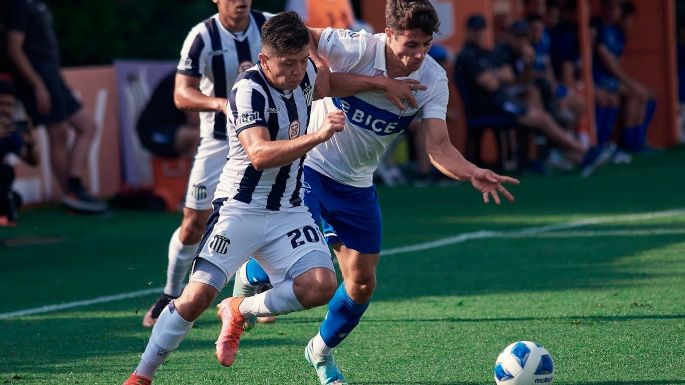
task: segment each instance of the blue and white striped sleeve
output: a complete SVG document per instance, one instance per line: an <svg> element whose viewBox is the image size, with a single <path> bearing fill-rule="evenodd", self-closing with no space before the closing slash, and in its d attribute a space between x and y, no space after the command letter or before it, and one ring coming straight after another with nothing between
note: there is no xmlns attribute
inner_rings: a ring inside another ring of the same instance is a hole
<svg viewBox="0 0 685 385"><path fill-rule="evenodd" d="M260 85L248 79L240 79L234 86L231 92L229 99L231 114L230 120L232 121L237 135L245 129L258 126L268 128L268 120L266 105L266 98L263 90Z"/></svg>
<svg viewBox="0 0 685 385"><path fill-rule="evenodd" d="M203 76L203 64L202 60L206 45L202 35L200 26L197 26L191 30L184 42L181 52L181 57L177 67L177 73L193 77L199 78Z"/></svg>

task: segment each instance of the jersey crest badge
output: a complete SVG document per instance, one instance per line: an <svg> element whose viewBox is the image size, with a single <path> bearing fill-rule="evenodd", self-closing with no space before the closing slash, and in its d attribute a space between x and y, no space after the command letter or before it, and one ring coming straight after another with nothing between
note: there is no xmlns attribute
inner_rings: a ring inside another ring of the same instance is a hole
<svg viewBox="0 0 685 385"><path fill-rule="evenodd" d="M238 73L241 73L247 70L253 66L253 64L252 63L248 61L241 62L238 68Z"/></svg>
<svg viewBox="0 0 685 385"><path fill-rule="evenodd" d="M228 250L228 247L230 243L230 241L227 237L217 234L213 237L213 238L209 246L210 248L211 249L218 253L222 254L226 254Z"/></svg>
<svg viewBox="0 0 685 385"><path fill-rule="evenodd" d="M290 125L288 135L289 135L289 139L293 139L299 137L300 127L299 121L295 120L297 121L292 121Z"/></svg>

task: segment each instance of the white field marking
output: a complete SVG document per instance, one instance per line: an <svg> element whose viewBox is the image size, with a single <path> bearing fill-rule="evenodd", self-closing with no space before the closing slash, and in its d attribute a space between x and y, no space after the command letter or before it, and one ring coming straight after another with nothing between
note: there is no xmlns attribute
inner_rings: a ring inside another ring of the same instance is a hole
<svg viewBox="0 0 685 385"><path fill-rule="evenodd" d="M624 230L610 230L588 231L576 231L554 232L541 234L525 235L503 235L502 238L569 238L592 237L635 237L655 235L680 235L685 234L685 229L661 228L654 228L650 229Z"/></svg>
<svg viewBox="0 0 685 385"><path fill-rule="evenodd" d="M671 217L685 215L685 209L678 209L676 210L671 210L648 213L596 217L592 218L564 223L525 228L517 230L507 231L479 231L461 234L424 243L413 245L389 249L382 251L381 256L394 255L437 248L464 242L468 240L488 238L511 237L523 237L536 235L561 230L599 224L608 223L626 222Z"/></svg>
<svg viewBox="0 0 685 385"><path fill-rule="evenodd" d="M52 312L67 309L83 306L87 306L102 303L110 302L143 296L156 293L160 293L163 289L162 287L148 289L132 292L100 297L92 299L60 304L50 305L5 313L0 313L0 319L4 319L29 315Z"/></svg>
<svg viewBox="0 0 685 385"><path fill-rule="evenodd" d="M533 227L509 231L478 231L445 238L429 242L408 246L389 249L382 252L384 256L400 254L431 249L461 243L471 239L496 238L518 238L538 236L545 233L597 224L625 222L663 218L685 215L685 209L648 213L598 217L565 223ZM46 313L78 307L109 302L138 297L161 292L164 288L160 287L138 291L94 298L94 299L51 305L5 313L0 313L0 319L5 319L36 314Z"/></svg>

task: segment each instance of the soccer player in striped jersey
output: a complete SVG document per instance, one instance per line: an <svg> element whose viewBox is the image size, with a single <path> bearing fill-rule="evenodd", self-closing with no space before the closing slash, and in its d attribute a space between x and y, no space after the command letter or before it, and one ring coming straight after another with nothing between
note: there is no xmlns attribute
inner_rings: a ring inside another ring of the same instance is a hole
<svg viewBox="0 0 685 385"><path fill-rule="evenodd" d="M200 111L201 140L195 156L188 183L182 222L172 235L169 243L168 252L167 278L163 293L145 314L142 324L147 327L153 326L162 310L173 299L179 296L183 287L183 281L190 268L212 207L211 203L228 153L225 111L228 93L239 73L250 67L256 62L261 44L261 27L271 14L250 9L251 0L213 0L218 9L218 13L198 24L190 31L183 45L176 75L174 97L176 106L181 110Z"/></svg>
<svg viewBox="0 0 685 385"><path fill-rule="evenodd" d="M492 199L499 205L501 194L509 200L514 198L502 184L509 183L518 184L517 180L480 168L469 162L451 145L445 121L448 98L448 81L444 69L428 56L434 33L438 32L439 19L429 0L387 0L385 33L374 34L337 29L312 29L314 52L329 64L332 73L350 73L399 79L414 79L431 86L428 90L416 92L416 106L408 104L399 109L376 91L367 91L348 97L328 98L316 103L309 128L315 130L328 114L341 111L346 115L345 130L314 148L304 161L305 201L316 221L322 226L324 234L335 251L344 280L329 303L329 309L317 335L305 347L305 357L315 369L321 384L346 384L345 379L333 359L332 352L357 325L367 308L376 283L376 266L380 257L381 233L381 214L372 180L380 159L389 144L415 119L421 119L421 135L425 136L427 151L433 165L450 178L470 182L487 204ZM248 265L257 265L252 259Z"/></svg>
<svg viewBox="0 0 685 385"><path fill-rule="evenodd" d="M330 77L330 82L319 79L308 52L310 33L295 12L286 12L268 19L263 27L263 41L258 64L239 75L229 97L228 120L229 152L213 202L214 207L194 260L190 281L179 298L172 300L161 312L139 364L124 385L148 385L168 354L177 348L190 330L194 322L207 308L235 272L251 255L263 265L271 280L272 289L250 297L230 297L220 303L218 312L223 324L216 346L216 354L222 366L230 366L234 362L246 317L273 316L322 305L328 301L336 290L336 277L330 254L321 232L302 199L304 155L315 146L328 140L346 126L343 112L335 111L320 119L321 126L314 133L307 133L312 101L326 94L348 95L369 88L394 89L399 94L411 96L411 89L426 89L413 82L390 81L358 76Z"/></svg>

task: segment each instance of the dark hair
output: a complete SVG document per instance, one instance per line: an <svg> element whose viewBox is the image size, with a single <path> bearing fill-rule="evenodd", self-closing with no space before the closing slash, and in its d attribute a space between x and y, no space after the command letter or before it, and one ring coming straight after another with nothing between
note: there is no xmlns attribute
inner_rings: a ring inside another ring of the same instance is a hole
<svg viewBox="0 0 685 385"><path fill-rule="evenodd" d="M298 14L292 11L287 11L278 14L272 17L265 22L262 28L262 45L270 47L280 54L291 54L299 52L309 44L310 32L301 19Z"/></svg>
<svg viewBox="0 0 685 385"><path fill-rule="evenodd" d="M558 0L546 0L546 7L547 9L554 8L560 8L560 1Z"/></svg>
<svg viewBox="0 0 685 385"><path fill-rule="evenodd" d="M16 93L15 89L12 84L6 81L4 81L0 80L0 95L11 95L15 97L16 97Z"/></svg>
<svg viewBox="0 0 685 385"><path fill-rule="evenodd" d="M563 10L567 12L576 12L577 8L577 1L575 0L566 0L564 3Z"/></svg>
<svg viewBox="0 0 685 385"><path fill-rule="evenodd" d="M540 22L544 23L544 19L541 15L537 14L531 14L526 17L526 20L529 25L536 22Z"/></svg>
<svg viewBox="0 0 685 385"><path fill-rule="evenodd" d="M626 17L634 15L637 11L637 9L635 5L632 1L624 1L622 5L622 17Z"/></svg>
<svg viewBox="0 0 685 385"><path fill-rule="evenodd" d="M385 12L386 26L389 28L402 31L412 30L417 28L427 35L432 35L439 32L440 21L436 12L429 0L388 0L386 6Z"/></svg>

